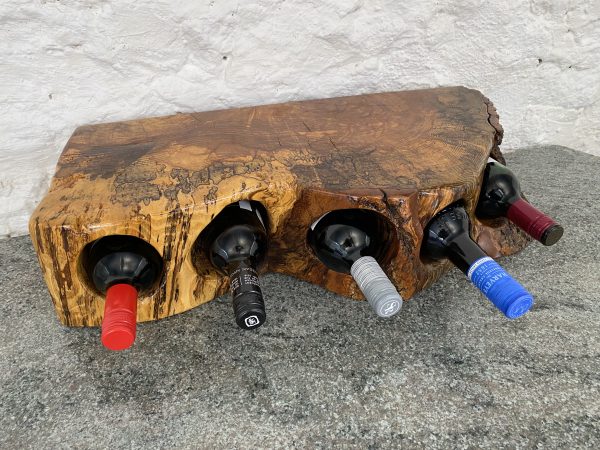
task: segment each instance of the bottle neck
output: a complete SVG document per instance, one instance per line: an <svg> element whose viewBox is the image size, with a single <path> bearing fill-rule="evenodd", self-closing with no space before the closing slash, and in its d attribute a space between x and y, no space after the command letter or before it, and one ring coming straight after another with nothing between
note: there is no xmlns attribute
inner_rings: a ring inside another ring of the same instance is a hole
<svg viewBox="0 0 600 450"><path fill-rule="evenodd" d="M255 265L251 259L246 259L244 260L234 261L229 264L226 269L226 273L230 279L230 286L234 302L238 297L250 294L254 294L262 296L262 292L260 287L258 274Z"/></svg>
<svg viewBox="0 0 600 450"><path fill-rule="evenodd" d="M259 277L252 259L248 259L231 262L227 267L227 271L230 281L230 288L232 295L234 314L236 322L241 329L253 329L262 325L266 319L266 313L262 290L261 290Z"/></svg>
<svg viewBox="0 0 600 450"><path fill-rule="evenodd" d="M221 233L212 243L209 249L209 256L211 261L214 266L224 272L228 273L240 264L244 264L254 266L265 256L266 250L266 236L264 230L245 224L231 226Z"/></svg>
<svg viewBox="0 0 600 450"><path fill-rule="evenodd" d="M328 268L344 273L350 273L351 268L356 261L365 256L370 256L374 250L372 246L372 240L369 234L357 226L346 224L333 223L318 230L316 240L313 244L313 248L321 260Z"/></svg>
<svg viewBox="0 0 600 450"><path fill-rule="evenodd" d="M467 274L470 267L478 260L488 256L470 236L466 232L457 236L450 241L447 246L447 258L460 269L463 273Z"/></svg>
<svg viewBox="0 0 600 450"><path fill-rule="evenodd" d="M257 272L257 266L256 261L252 258L248 257L243 259L232 261L226 266L224 270L227 276L231 277L234 273L248 269Z"/></svg>
<svg viewBox="0 0 600 450"><path fill-rule="evenodd" d="M545 245L551 245L558 241L562 235L563 230L561 226L548 216L543 213L523 199L520 198L510 205L507 211L507 218L518 226L535 239L541 242Z"/></svg>

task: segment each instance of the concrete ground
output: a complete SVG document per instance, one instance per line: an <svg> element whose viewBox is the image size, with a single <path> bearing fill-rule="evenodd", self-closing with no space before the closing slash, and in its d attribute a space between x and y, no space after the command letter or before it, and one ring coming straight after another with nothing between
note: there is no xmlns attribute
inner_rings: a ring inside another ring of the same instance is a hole
<svg viewBox="0 0 600 450"><path fill-rule="evenodd" d="M527 148L508 155L508 162L519 177L530 200L565 225L565 237L550 249L535 243L501 263L535 295L536 303L529 315L508 322L456 269L405 305L401 314L388 321L376 318L363 302L353 302L289 277L268 274L263 281L269 316L267 324L255 332L242 332L233 323L229 298L223 298L181 315L153 323L139 324L137 344L129 351L111 354L99 345L99 329L68 329L58 324L28 236L0 241L0 448L332 448L480 448L600 448L600 219L600 158L559 147Z"/></svg>

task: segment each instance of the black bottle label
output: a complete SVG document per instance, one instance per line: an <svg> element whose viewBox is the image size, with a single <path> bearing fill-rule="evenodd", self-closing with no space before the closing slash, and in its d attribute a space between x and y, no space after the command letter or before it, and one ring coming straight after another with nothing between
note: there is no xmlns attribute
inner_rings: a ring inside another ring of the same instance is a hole
<svg viewBox="0 0 600 450"><path fill-rule="evenodd" d="M258 274L252 267L239 267L231 272L231 290L234 297L249 292L261 292Z"/></svg>
<svg viewBox="0 0 600 450"><path fill-rule="evenodd" d="M238 299L243 296L247 299L262 299L262 292L260 287L258 274L254 268L243 265L234 269L230 274L230 286L234 302ZM248 315L244 314L243 320L246 327L251 328L260 324L264 319L255 314Z"/></svg>

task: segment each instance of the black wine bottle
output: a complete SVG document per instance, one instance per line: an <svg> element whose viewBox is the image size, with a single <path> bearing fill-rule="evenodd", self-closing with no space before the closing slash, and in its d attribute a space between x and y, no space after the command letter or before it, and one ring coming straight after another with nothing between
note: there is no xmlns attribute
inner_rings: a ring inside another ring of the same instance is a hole
<svg viewBox="0 0 600 450"><path fill-rule="evenodd" d="M425 259L435 260L448 259L457 266L488 299L510 319L516 318L526 313L533 304L533 297L498 264L484 252L470 236L470 221L467 213L462 206L455 204L447 207L437 214L426 227L421 251Z"/></svg>
<svg viewBox="0 0 600 450"><path fill-rule="evenodd" d="M384 257L387 246L383 239L388 233L381 218L372 211L357 209L335 210L326 214L313 223L308 233L307 239L309 245L323 264L334 271L351 274L373 309L381 317L389 317L397 313L402 305L402 298L381 268L378 261Z"/></svg>
<svg viewBox="0 0 600 450"><path fill-rule="evenodd" d="M201 239L210 260L214 267L229 277L232 296L235 319L238 326L244 329L253 329L262 325L266 319L266 314L263 296L258 277L257 268L265 256L267 248L267 229L264 218L254 202L240 201L224 208L202 233Z"/></svg>
<svg viewBox="0 0 600 450"><path fill-rule="evenodd" d="M555 244L563 235L563 228L552 219L534 207L522 198L522 194L518 180L512 171L494 159L490 158L485 169L479 201L476 210L476 214L479 218L486 219L501 217L506 217L530 235L535 239L548 246Z"/></svg>
<svg viewBox="0 0 600 450"><path fill-rule="evenodd" d="M136 321L138 292L150 289L158 280L162 271L162 259L157 250L145 241L136 237L123 235L110 235L96 240L88 246L84 259L84 265L90 279L96 288L106 297L101 335L101 343L110 350L123 350L128 348L133 344L136 334Z"/></svg>

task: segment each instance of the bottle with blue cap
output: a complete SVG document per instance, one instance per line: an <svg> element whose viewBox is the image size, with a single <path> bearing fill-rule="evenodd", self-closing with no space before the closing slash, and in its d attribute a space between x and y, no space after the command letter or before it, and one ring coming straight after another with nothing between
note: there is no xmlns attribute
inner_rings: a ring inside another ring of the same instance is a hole
<svg viewBox="0 0 600 450"><path fill-rule="evenodd" d="M527 290L507 273L500 265L487 255L471 237L469 232L470 226L469 216L463 206L456 203L447 207L440 212L430 221L425 230L421 252L426 259L435 260L448 259L468 276L471 282L509 319L514 319L523 315L533 306L533 297Z"/></svg>

